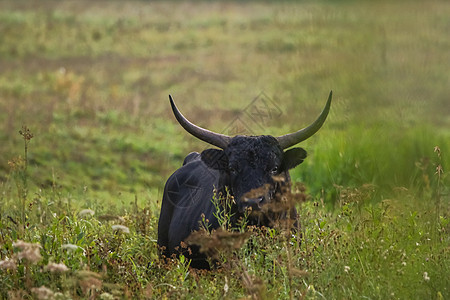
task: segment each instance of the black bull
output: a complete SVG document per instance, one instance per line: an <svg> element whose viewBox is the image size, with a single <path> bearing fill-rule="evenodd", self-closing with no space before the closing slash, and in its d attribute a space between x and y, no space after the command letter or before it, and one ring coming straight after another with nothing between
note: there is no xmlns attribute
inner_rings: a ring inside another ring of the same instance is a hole
<svg viewBox="0 0 450 300"><path fill-rule="evenodd" d="M170 96L170 101L174 115L182 127L194 136L221 149L207 149L200 154L195 151L186 157L182 166L172 174L165 185L158 227L158 244L165 256L182 253L192 260L192 267L207 267L204 255L200 253L197 245L191 245L191 250L187 251L179 245L194 231L199 230L200 224L203 218L209 220L209 229L215 229L219 227L215 205L212 200L215 191L224 195L227 191L234 197L233 214L235 222L250 206L253 211L258 211L263 206L271 201L277 193L281 193L281 185L289 183L289 169L296 167L306 158L306 151L300 147L282 151L308 138L318 131L323 124L329 112L332 96L330 92L326 106L316 121L309 126L298 131L278 137L268 136L239 136L231 137L206 130L191 123L180 113ZM258 219L249 218L250 223L267 226L258 214ZM263 193L250 193L266 186ZM274 180L274 176L283 180Z"/></svg>

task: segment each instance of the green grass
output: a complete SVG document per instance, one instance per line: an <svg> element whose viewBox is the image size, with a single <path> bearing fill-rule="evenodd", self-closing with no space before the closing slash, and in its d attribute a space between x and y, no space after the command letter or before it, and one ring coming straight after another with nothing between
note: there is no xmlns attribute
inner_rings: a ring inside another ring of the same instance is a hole
<svg viewBox="0 0 450 300"><path fill-rule="evenodd" d="M15 260L13 269L0 268L1 298L31 298L41 285L72 299L116 296L120 298L296 298L445 299L450 297L449 216L450 90L448 70L450 66L449 3L435 0L392 3L383 1L245 2L48 1L30 2L1 1L0 14L0 262ZM253 229L248 242L237 250L220 252L223 268L203 274L188 268L189 262L176 260L167 265L158 258L155 240L163 183L190 152L205 149L207 145L189 136L176 123L169 109L168 94L172 94L183 113L195 123L219 132L224 131L237 116L246 123L248 134L283 134L309 124L318 115L330 90L335 94L329 118L318 134L301 145L309 152L306 161L290 173L294 182L304 183L308 200L299 206L302 235L290 236L281 228ZM264 119L253 119L242 111L262 92L272 100L271 107L282 114ZM18 240L40 244L41 261L18 260L21 248L12 246ZM18 133L25 124L34 135L24 155L24 138ZM69 268L64 274L53 273L48 262L63 263ZM120 233L111 228L119 223L128 227L130 233ZM96 214L82 213L83 209L92 209ZM64 244L76 245L71 251ZM440 165L445 173L435 172Z"/></svg>

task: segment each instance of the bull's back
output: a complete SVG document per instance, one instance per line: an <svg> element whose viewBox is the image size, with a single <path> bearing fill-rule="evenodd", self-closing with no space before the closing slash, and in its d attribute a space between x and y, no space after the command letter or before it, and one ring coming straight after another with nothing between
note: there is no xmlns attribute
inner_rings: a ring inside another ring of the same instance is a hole
<svg viewBox="0 0 450 300"><path fill-rule="evenodd" d="M218 171L208 168L201 160L199 156L191 153L185 160L185 164L171 175L165 186L158 226L158 245L166 249L162 254L169 255L176 253L175 248L180 246L180 242L185 240L189 236L191 232L199 229L199 223L202 218L203 213L213 226L218 227L216 218L214 216L215 208L212 202L213 192L214 187L217 187L219 174Z"/></svg>

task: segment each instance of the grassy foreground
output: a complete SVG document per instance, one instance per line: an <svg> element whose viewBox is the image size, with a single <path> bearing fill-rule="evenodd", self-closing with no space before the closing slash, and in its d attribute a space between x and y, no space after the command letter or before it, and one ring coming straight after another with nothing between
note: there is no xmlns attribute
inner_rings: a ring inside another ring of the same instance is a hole
<svg viewBox="0 0 450 300"><path fill-rule="evenodd" d="M408 299L446 299L450 297L449 198L450 141L449 26L450 5L446 1L362 2L247 2L56 1L23 2L1 1L0 14L0 298L21 299L205 298ZM165 263L158 258L155 240L161 195L165 180L180 165L187 152L204 150L206 145L188 136L173 120L166 97L171 93L188 119L218 132L279 135L305 126L318 115L331 88L335 96L330 117L317 135L301 145L310 155L304 163L290 173L295 183L293 199L307 200L298 204L301 231L293 235L280 224L274 228L249 228L250 234L234 235L222 231L210 237L219 248L217 255L222 267L209 273L189 269L189 262L182 259Z"/></svg>

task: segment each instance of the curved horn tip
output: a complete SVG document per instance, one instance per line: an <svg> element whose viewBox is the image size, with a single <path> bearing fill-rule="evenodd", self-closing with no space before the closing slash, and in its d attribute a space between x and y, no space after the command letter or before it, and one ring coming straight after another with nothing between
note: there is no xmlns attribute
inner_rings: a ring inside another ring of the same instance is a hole
<svg viewBox="0 0 450 300"><path fill-rule="evenodd" d="M175 115L177 115L176 111L178 111L178 108L177 108L171 95L169 93L169 99L172 110L173 111Z"/></svg>
<svg viewBox="0 0 450 300"><path fill-rule="evenodd" d="M327 101L323 110L321 114L321 115L324 114L328 115L331 105L333 92L331 89L327 100Z"/></svg>
<svg viewBox="0 0 450 300"><path fill-rule="evenodd" d="M311 125L296 132L277 137L277 139L282 149L288 148L300 142L305 140L313 135L321 128L327 117L330 109L332 97L332 92L331 90L326 104L323 110L319 116Z"/></svg>
<svg viewBox="0 0 450 300"><path fill-rule="evenodd" d="M206 129L200 127L192 123L184 117L178 109L173 100L172 96L169 93L169 98L172 110L179 124L189 133L195 137L206 142L210 144L218 147L222 149L226 148L228 144L231 139L231 137L221 134L215 133Z"/></svg>
<svg viewBox="0 0 450 300"><path fill-rule="evenodd" d="M328 97L327 102L325 106L325 107L329 107L331 103L333 94L333 92L331 89Z"/></svg>

